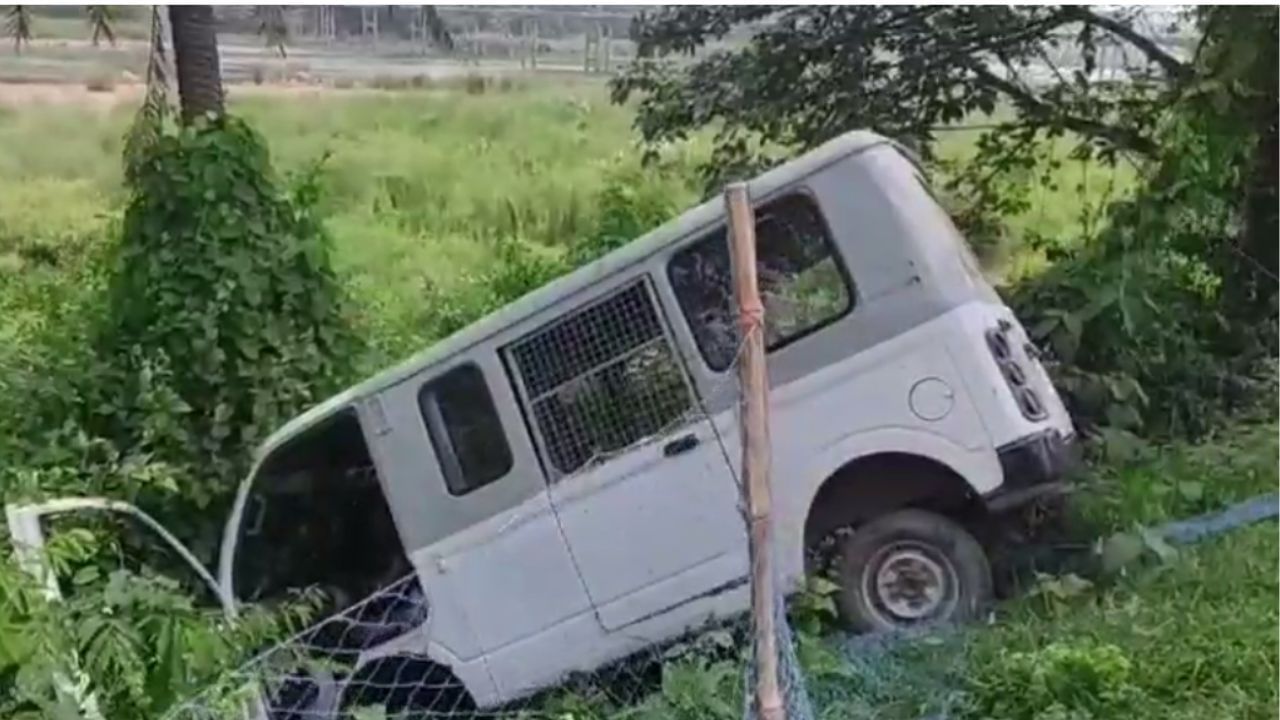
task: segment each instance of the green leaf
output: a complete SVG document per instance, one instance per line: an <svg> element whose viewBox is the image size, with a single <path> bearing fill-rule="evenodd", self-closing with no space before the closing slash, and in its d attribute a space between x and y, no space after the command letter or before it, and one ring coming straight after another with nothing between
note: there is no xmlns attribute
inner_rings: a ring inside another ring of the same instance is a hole
<svg viewBox="0 0 1280 720"><path fill-rule="evenodd" d="M88 565L80 568L72 575L72 583L78 586L86 586L98 580L101 576L99 568L94 565Z"/></svg>
<svg viewBox="0 0 1280 720"><path fill-rule="evenodd" d="M1192 503L1198 503L1204 498L1204 484L1197 481L1182 481L1176 484L1177 493L1185 500Z"/></svg>
<svg viewBox="0 0 1280 720"><path fill-rule="evenodd" d="M1146 546L1141 536L1132 533L1116 533L1106 539L1102 544L1100 552L1101 570L1107 574L1113 574L1121 572L1125 567L1140 559Z"/></svg>
<svg viewBox="0 0 1280 720"><path fill-rule="evenodd" d="M1140 429L1142 425L1142 418L1136 409L1132 406L1122 402L1113 402L1107 407L1106 416L1109 424L1120 429L1132 431Z"/></svg>

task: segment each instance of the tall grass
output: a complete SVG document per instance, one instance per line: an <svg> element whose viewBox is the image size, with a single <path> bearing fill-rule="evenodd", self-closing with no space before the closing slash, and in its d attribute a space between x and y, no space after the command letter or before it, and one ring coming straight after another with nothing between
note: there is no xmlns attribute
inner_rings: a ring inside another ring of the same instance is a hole
<svg viewBox="0 0 1280 720"><path fill-rule="evenodd" d="M560 254L568 244L616 224L605 206L623 187L677 209L695 202L698 192L692 166L708 149L700 140L668 151L673 161L658 169L641 169L630 110L612 105L598 81L487 84L482 93L446 83L407 92L314 90L267 94L232 86L231 107L265 135L277 168L286 173L303 171L320 162L325 193L322 208L335 243L335 261L363 313L369 337L379 349L374 364L395 359L437 338L423 314L425 304L456 295L513 242L541 253ZM105 238L108 218L123 205L120 152L133 107L126 102L114 107L63 105L0 110L0 246L0 268L19 241L61 247L73 237L81 244ZM1064 161L1053 186L1032 187L1031 210L1011 220L1009 247L995 262L997 276L1014 277L1044 266L1044 252L1027 248L1024 240L1034 234L1068 245L1083 233L1081 220L1133 183L1127 170L1112 171L1066 159L1070 144L1063 139L1053 152ZM945 134L940 151L945 158L971 156L976 132Z"/></svg>
<svg viewBox="0 0 1280 720"><path fill-rule="evenodd" d="M413 327L428 299L461 287L491 264L497 242L518 242L539 252L562 253L571 242L596 232L601 225L601 194L610 182L644 183L679 208L697 199L688 172L698 145L673 150L674 163L661 170L641 170L628 110L612 105L600 85L574 84L560 87L497 85L480 95L454 89L413 92L317 92L287 96L231 94L232 108L266 136L277 169L285 173L303 172L320 163L327 226L334 239L336 266L345 276L384 360L435 339ZM132 108L101 110L61 105L0 113L0 146L13 151L0 154L0 255L4 255L5 236L20 236L24 242L62 243L67 235L103 237L106 219L123 204L119 151Z"/></svg>

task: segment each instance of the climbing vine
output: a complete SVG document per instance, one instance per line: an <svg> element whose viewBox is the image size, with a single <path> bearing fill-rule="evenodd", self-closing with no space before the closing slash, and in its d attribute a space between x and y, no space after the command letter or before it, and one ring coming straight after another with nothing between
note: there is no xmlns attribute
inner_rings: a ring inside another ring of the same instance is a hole
<svg viewBox="0 0 1280 720"><path fill-rule="evenodd" d="M202 509L225 502L248 461L248 450L274 427L346 379L356 341L347 324L342 289L329 264L329 240L314 212L317 190L314 173L299 178L292 187L283 188L273 174L263 141L244 122L229 117L163 134L135 157L130 172L131 195L124 217L119 245L110 264L105 310L95 342L103 365L98 401L90 406L86 426L121 447L146 452L186 470L178 488L184 500Z"/></svg>

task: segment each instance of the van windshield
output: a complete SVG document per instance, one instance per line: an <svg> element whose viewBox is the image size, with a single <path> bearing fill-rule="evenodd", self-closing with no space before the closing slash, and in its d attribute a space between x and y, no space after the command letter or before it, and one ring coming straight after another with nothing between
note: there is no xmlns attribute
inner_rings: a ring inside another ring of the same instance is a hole
<svg viewBox="0 0 1280 720"><path fill-rule="evenodd" d="M339 611L408 574L410 570L355 412L348 410L331 417L278 448L263 462L253 481L240 524L232 574L234 595L242 602L274 602L306 589L320 589L327 599L329 611Z"/></svg>

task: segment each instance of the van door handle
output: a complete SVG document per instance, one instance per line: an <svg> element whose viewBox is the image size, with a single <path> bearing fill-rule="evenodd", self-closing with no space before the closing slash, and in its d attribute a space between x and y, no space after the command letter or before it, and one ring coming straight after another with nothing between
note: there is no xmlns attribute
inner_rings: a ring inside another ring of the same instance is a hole
<svg viewBox="0 0 1280 720"><path fill-rule="evenodd" d="M663 448L663 452L664 456L670 457L687 452L695 448L700 442L699 438L692 433L676 439L666 444Z"/></svg>

